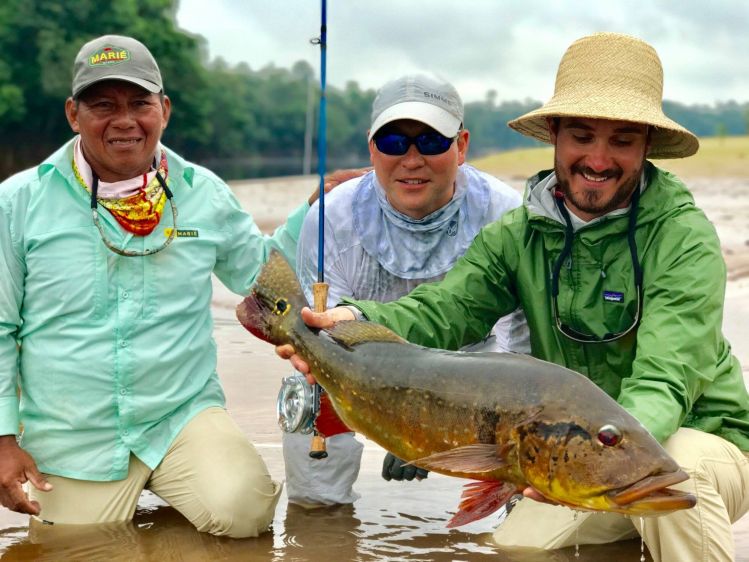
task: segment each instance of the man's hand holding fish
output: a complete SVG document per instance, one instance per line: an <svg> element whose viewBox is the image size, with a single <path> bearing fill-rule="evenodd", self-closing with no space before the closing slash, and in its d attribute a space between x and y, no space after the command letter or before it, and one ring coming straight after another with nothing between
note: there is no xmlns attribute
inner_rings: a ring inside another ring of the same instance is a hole
<svg viewBox="0 0 749 562"><path fill-rule="evenodd" d="M306 325L313 328L324 329L332 328L337 323L341 321L349 321L357 319L354 313L349 307L343 306L329 309L323 312L314 312L308 306L301 309L301 316ZM283 359L289 360L296 370L306 375L307 379L310 384L315 384L314 376L310 374L310 369L308 365L296 352L294 348L291 344L276 345L276 354Z"/></svg>

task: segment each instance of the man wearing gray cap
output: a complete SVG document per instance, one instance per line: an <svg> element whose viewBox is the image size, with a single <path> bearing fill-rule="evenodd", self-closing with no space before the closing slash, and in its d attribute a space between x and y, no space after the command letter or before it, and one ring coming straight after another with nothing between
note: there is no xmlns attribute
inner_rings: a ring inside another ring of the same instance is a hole
<svg viewBox="0 0 749 562"><path fill-rule="evenodd" d="M274 247L294 262L297 237L310 202L303 203L272 236L263 236L224 182L207 170L185 160L159 143L172 109L155 59L143 44L129 37L108 35L83 45L75 60L71 96L65 103L66 116L76 136L37 167L14 175L0 185L0 504L55 525L126 521L132 518L141 490L149 488L187 517L198 530L233 537L254 537L268 528L282 487L271 479L262 458L226 412L223 392L216 373L216 353L210 309L212 272L233 292L245 295L265 258Z"/></svg>
<svg viewBox="0 0 749 562"><path fill-rule="evenodd" d="M431 76L408 75L384 84L373 102L371 127L367 135L373 171L344 183L325 200L325 278L329 285L328 306L333 306L344 296L388 302L397 298L422 283L441 279L468 247L481 227L521 204L521 197L514 189L465 163L470 134L463 126L463 103L453 85ZM310 437L297 433L285 433L283 439L288 499L293 503L310 506L354 502L359 496L352 488L358 474L363 447L334 413L324 398L315 426L327 439L328 458L310 459ZM316 204L305 219L296 256L300 280L312 303L311 288L316 279L319 217ZM511 329L513 350L526 350L523 316L509 316L501 320L479 346L484 350L504 351L510 347ZM426 471L405 464L388 452L383 465L383 478L399 480L426 477Z"/></svg>

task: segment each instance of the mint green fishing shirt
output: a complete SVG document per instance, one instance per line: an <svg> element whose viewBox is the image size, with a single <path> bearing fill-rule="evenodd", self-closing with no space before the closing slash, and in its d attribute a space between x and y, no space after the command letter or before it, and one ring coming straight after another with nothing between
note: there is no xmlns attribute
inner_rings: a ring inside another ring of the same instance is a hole
<svg viewBox="0 0 749 562"><path fill-rule="evenodd" d="M271 237L262 235L249 214L243 210L228 186L210 171L186 161L167 148L170 186L178 212L178 235L167 249L147 257L122 257L106 249L92 220L89 194L77 182L72 172L73 144L72 140L37 167L17 174L0 185L0 435L16 434L23 422L22 447L32 455L42 472L78 479L105 481L125 478L131 452L153 469L159 464L177 434L195 414L211 406L224 406L225 400L216 371L216 345L212 337L212 272L234 293L245 295L272 248L279 249L292 264L302 220L309 206L305 201ZM173 222L168 203L157 228L145 238L126 233L106 210L99 208L100 220L110 240L122 248L139 249L160 245Z"/></svg>

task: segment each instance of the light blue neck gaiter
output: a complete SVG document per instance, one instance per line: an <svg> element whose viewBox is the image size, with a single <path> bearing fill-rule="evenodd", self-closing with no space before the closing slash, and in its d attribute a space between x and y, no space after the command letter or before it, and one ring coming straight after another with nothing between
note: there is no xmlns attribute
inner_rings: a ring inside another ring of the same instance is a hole
<svg viewBox="0 0 749 562"><path fill-rule="evenodd" d="M373 257L390 273L403 279L425 279L444 274L467 249L486 221L486 215L490 206L490 189L486 180L471 166L465 164L459 167L456 179L455 193L449 203L422 219L415 219L399 212L388 202L385 192L373 171L366 175L359 184L353 203L354 228L360 239L364 250Z"/></svg>

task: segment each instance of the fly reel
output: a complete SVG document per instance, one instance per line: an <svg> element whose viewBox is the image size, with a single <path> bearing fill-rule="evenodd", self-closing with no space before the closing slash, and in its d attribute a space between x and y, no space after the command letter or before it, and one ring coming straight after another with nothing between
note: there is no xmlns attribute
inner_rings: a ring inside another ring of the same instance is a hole
<svg viewBox="0 0 749 562"><path fill-rule="evenodd" d="M310 385L302 374L296 374L283 379L278 395L276 407L278 423L282 430L287 433L296 433L309 434L313 432L315 420L319 411L320 399L320 385Z"/></svg>

